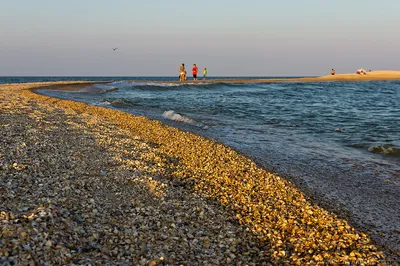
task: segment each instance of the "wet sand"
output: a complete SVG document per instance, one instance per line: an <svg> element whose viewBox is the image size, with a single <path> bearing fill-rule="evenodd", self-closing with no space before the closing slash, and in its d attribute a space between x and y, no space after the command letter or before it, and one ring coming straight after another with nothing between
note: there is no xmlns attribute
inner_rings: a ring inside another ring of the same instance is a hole
<svg viewBox="0 0 400 266"><path fill-rule="evenodd" d="M166 126L159 122L113 110L38 95L28 90L49 84L35 84L1 85L0 90L2 146L6 148L0 157L2 170L1 183L1 218L3 225L0 253L2 260L7 260L61 263L127 263L156 265L160 263L194 265L209 263L215 265L237 264L290 263L301 265L322 263L331 264L348 262L370 264L389 260L372 242L368 235L351 226L344 220L316 205L285 179L261 169L253 162L227 147L210 140Z"/></svg>

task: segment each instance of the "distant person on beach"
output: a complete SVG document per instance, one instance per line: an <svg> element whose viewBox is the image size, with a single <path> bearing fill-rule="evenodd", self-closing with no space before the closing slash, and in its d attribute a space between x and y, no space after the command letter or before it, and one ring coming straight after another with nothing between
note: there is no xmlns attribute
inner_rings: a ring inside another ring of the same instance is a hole
<svg viewBox="0 0 400 266"><path fill-rule="evenodd" d="M356 74L365 75L367 74L366 70L362 68L360 70L359 68L356 72Z"/></svg>
<svg viewBox="0 0 400 266"><path fill-rule="evenodd" d="M181 81L185 81L186 79L186 72L185 68L184 63L182 63L179 69L179 80Z"/></svg>
<svg viewBox="0 0 400 266"><path fill-rule="evenodd" d="M197 68L196 64L193 64L192 73L193 76L193 80L196 80L194 81L198 80L197 76L198 70L198 66Z"/></svg>
<svg viewBox="0 0 400 266"><path fill-rule="evenodd" d="M331 75L335 75L335 70L333 68L331 71Z"/></svg>
<svg viewBox="0 0 400 266"><path fill-rule="evenodd" d="M205 80L207 75L207 68L204 68L203 73L203 80Z"/></svg>

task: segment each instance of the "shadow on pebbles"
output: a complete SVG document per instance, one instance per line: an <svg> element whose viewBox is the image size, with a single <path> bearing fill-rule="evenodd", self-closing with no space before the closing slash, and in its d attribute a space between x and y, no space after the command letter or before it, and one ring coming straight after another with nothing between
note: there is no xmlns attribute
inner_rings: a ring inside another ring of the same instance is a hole
<svg viewBox="0 0 400 266"><path fill-rule="evenodd" d="M98 109L81 104L78 108L67 107L74 104L38 96L24 89L39 85L1 85L0 90L0 126L1 130L0 173L0 265L199 265L270 265L274 264L313 265L336 264L340 263L374 265L385 262L385 255L370 243L369 238L333 215L310 203L286 181L257 168L255 164L223 146L218 146L218 152L211 152L216 143L172 129L162 129L156 121L153 126L136 124L134 133L124 123L108 114L117 111ZM93 115L90 110L101 111L104 115ZM123 117L128 115L115 113Z"/></svg>
<svg viewBox="0 0 400 266"><path fill-rule="evenodd" d="M27 264L57 265L65 264L152 265L183 264L187 265L248 264L262 264L268 262L268 258L260 254L261 245L245 227L239 225L233 213L210 200L197 194L193 189L193 184L187 180L177 180L168 174L168 170L157 165L155 158L161 156L156 145L131 137L129 133L119 129L111 122L43 104L25 98L8 95L6 100L1 98L1 145L0 204L1 216L0 265Z"/></svg>

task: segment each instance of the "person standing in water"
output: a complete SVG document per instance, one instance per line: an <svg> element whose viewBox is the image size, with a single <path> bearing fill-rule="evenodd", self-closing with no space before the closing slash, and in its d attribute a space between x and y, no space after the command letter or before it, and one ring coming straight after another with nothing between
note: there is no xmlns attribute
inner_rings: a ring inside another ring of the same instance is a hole
<svg viewBox="0 0 400 266"><path fill-rule="evenodd" d="M182 63L179 69L179 75L180 73L179 78L180 81L185 81L186 79L186 72L185 68L184 63Z"/></svg>
<svg viewBox="0 0 400 266"><path fill-rule="evenodd" d="M204 68L203 73L203 80L205 80L207 75L207 68Z"/></svg>
<svg viewBox="0 0 400 266"><path fill-rule="evenodd" d="M193 64L192 72L193 78L193 80L197 81L198 80L197 76L198 70L198 66L197 68L196 64Z"/></svg>

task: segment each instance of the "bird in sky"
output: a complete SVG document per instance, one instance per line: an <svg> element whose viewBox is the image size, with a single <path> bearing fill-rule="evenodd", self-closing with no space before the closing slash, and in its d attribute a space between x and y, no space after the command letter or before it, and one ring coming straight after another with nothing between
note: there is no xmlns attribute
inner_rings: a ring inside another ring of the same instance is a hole
<svg viewBox="0 0 400 266"><path fill-rule="evenodd" d="M112 47L113 51L115 51L119 48L113 48Z"/></svg>

